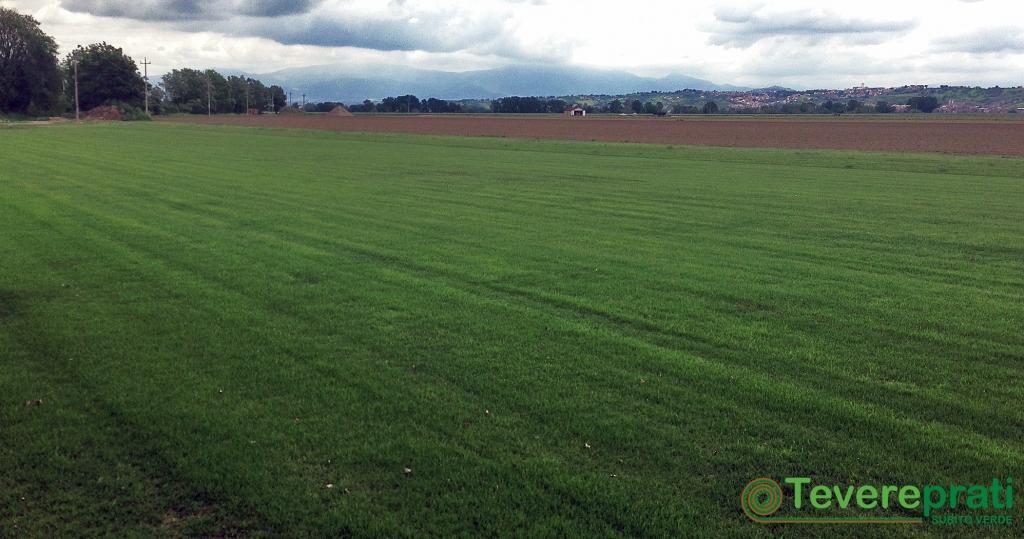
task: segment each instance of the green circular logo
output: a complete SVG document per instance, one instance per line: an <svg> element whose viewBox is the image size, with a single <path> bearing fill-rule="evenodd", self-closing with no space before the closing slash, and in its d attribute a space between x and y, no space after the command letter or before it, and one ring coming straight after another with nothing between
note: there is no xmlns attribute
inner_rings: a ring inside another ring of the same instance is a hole
<svg viewBox="0 0 1024 539"><path fill-rule="evenodd" d="M741 504L745 513L752 518L770 516L780 509L783 499L783 492L781 486L775 481L769 478L759 478L753 480L746 485L741 494Z"/></svg>

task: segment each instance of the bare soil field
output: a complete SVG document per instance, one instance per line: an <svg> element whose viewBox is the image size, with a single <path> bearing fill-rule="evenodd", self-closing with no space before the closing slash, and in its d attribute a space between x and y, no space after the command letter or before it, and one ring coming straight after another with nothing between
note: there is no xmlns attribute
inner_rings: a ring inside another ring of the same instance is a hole
<svg viewBox="0 0 1024 539"><path fill-rule="evenodd" d="M842 118L826 121L819 119L768 119L656 118L593 117L589 118L504 116L378 115L360 115L344 117L315 114L253 116L225 115L212 116L184 115L166 118L161 121L204 124L367 132L389 132L440 135L562 139L570 140L747 147L803 148L988 155L1024 156L1024 121L930 118L926 121L861 120Z"/></svg>

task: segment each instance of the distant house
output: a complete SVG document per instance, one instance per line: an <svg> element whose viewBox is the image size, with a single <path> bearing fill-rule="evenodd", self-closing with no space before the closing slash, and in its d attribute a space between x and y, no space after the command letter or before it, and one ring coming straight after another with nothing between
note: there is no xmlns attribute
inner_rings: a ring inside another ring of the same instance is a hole
<svg viewBox="0 0 1024 539"><path fill-rule="evenodd" d="M586 110L578 105L573 105L566 108L565 113L568 116L586 116Z"/></svg>

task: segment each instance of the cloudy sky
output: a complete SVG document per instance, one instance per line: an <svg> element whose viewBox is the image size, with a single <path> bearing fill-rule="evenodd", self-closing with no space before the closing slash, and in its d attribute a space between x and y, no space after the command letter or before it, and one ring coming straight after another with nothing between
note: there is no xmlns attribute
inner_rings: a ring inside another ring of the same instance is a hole
<svg viewBox="0 0 1024 539"><path fill-rule="evenodd" d="M674 72L744 86L782 85L799 88L899 85L906 83L1019 86L1024 83L1024 5L1018 0L932 0L920 3L867 0L839 3L805 0L714 2L710 1L646 0L608 2L553 0L0 0L0 5L33 14L66 51L76 45L104 40L122 47L135 59L150 58L152 75L182 66L232 68L258 73L308 65L341 64L370 68L381 63L460 71L521 63L554 63L624 70L649 77Z"/></svg>

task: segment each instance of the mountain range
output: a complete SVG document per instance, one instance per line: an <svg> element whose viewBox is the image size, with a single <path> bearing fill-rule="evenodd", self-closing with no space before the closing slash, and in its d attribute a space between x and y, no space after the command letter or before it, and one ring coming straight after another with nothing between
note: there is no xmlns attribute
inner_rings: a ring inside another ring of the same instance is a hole
<svg viewBox="0 0 1024 539"><path fill-rule="evenodd" d="M617 95L651 91L672 91L684 89L705 90L745 90L740 87L716 84L710 81L679 74L657 78L643 77L626 72L561 66L509 66L492 69L460 72L429 70L387 65L375 66L371 69L359 69L342 65L321 65L287 69L265 73L244 73L232 70L219 70L226 74L248 75L269 84L278 84L291 94L294 101L303 93L308 101L337 101L353 103L406 94L452 100L473 99L490 99L507 96L559 96L589 94Z"/></svg>

